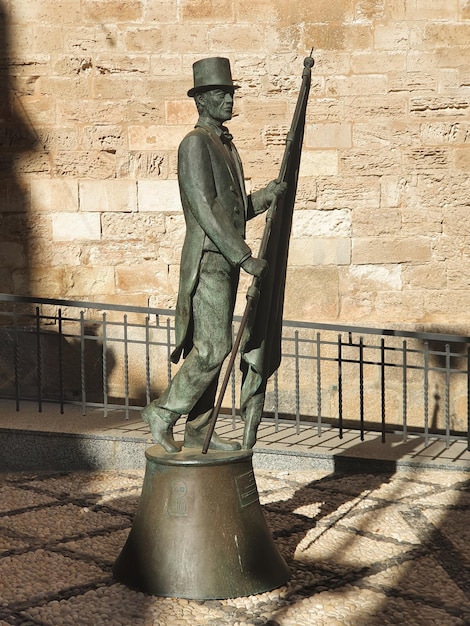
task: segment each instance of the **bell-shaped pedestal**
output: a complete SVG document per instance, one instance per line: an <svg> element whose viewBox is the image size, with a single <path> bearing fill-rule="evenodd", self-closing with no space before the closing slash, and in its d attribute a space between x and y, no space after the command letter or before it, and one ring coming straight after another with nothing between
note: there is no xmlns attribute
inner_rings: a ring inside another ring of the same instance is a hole
<svg viewBox="0 0 470 626"><path fill-rule="evenodd" d="M223 452L210 450L207 454L187 449L175 454L167 454L158 444L146 450L146 470L141 497L135 519L127 541L114 566L115 578L130 587L156 595L194 599L219 599L257 594L279 587L289 580L290 572L273 541L261 508L253 469L251 451Z"/></svg>

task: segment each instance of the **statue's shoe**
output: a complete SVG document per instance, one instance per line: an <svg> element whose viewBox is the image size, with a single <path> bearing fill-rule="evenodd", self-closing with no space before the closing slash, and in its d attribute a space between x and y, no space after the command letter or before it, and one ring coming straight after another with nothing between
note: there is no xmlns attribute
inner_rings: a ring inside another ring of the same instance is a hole
<svg viewBox="0 0 470 626"><path fill-rule="evenodd" d="M143 409L141 413L142 419L149 425L152 436L154 442L161 445L168 453L180 452L180 448L176 443L173 436L173 427L175 423L180 416L167 410L157 406L154 400Z"/></svg>
<svg viewBox="0 0 470 626"><path fill-rule="evenodd" d="M207 427L201 430L193 429L187 422L184 437L184 447L191 448L203 448L207 431ZM230 451L240 450L241 446L240 443L235 441L221 438L215 431L212 436L209 448L213 450Z"/></svg>

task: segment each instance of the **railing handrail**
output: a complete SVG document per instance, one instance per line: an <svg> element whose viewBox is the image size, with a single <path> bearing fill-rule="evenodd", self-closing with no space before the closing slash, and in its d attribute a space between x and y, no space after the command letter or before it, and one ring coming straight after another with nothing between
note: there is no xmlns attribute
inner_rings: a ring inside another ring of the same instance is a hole
<svg viewBox="0 0 470 626"><path fill-rule="evenodd" d="M128 305L124 305L76 300L59 299L28 296L19 296L11 294L0 293L0 301L30 304L41 304L57 306L65 306L89 309L121 311L137 313L148 313L154 315L163 315L174 316L174 310L168 309Z"/></svg>
<svg viewBox="0 0 470 626"><path fill-rule="evenodd" d="M438 341L444 343L461 343L470 344L470 336L464 335L434 332L426 332L378 327L360 326L332 323L283 320L283 325L286 327L360 334L366 334L382 336L390 336L419 339L426 341ZM175 309L169 309L129 305L125 305L77 300L59 299L30 296L22 296L0 293L0 301L29 304L41 304L57 306L65 306L89 309L119 311L164 316L175 317ZM234 321L240 321L241 316L234 316Z"/></svg>

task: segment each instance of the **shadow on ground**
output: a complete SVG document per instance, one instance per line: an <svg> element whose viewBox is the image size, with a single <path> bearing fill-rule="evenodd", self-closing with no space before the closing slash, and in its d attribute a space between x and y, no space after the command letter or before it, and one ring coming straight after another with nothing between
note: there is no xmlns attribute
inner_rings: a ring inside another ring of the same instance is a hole
<svg viewBox="0 0 470 626"><path fill-rule="evenodd" d="M6 625L51 626L55 624L175 626L183 624L275 626L332 625L376 626L395 623L457 625L470 624L470 530L467 523L470 504L470 481L464 473L448 471L382 472L364 466L358 473L303 471L256 472L263 510L278 547L291 568L292 578L286 586L255 596L225 600L192 601L153 597L127 588L113 580L112 567L125 542L135 514L143 480L142 471L32 474L10 474L3 477L0 502L0 620Z"/></svg>

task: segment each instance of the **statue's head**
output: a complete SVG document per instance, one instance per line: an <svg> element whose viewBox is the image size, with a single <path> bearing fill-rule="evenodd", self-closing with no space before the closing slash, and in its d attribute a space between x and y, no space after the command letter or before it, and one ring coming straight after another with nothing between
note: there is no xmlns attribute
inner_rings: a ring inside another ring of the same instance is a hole
<svg viewBox="0 0 470 626"><path fill-rule="evenodd" d="M229 60L225 58L217 57L200 60L193 64L194 83L194 87L188 91L188 95L194 97L199 114L208 120L217 124L221 124L231 119L233 108L233 100L234 90L240 88L233 83Z"/></svg>

